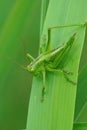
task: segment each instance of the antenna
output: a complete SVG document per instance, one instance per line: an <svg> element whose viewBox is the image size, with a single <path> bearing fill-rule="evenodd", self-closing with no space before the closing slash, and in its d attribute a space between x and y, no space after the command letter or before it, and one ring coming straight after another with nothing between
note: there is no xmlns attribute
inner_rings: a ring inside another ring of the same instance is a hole
<svg viewBox="0 0 87 130"><path fill-rule="evenodd" d="M26 43L22 37L21 40L21 41L23 49L24 57L24 61L25 63L28 62L27 55L27 51L26 46L25 42Z"/></svg>
<svg viewBox="0 0 87 130"><path fill-rule="evenodd" d="M7 56L6 56L8 60L12 61L13 62L17 65L23 69L27 70L27 67L22 65L16 61L16 60L11 58Z"/></svg>
<svg viewBox="0 0 87 130"><path fill-rule="evenodd" d="M27 66L24 66L19 63L14 59L8 56L2 56L5 58L16 64L18 66L22 68L23 69L27 70Z"/></svg>

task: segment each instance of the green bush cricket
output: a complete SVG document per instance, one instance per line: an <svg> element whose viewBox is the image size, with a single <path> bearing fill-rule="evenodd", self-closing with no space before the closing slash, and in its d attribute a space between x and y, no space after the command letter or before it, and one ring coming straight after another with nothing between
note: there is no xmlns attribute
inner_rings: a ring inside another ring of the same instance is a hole
<svg viewBox="0 0 87 130"><path fill-rule="evenodd" d="M30 64L26 67L22 67L32 73L33 75L38 76L42 76L43 81L42 85L42 89L41 100L42 101L44 100L44 96L46 87L46 80L45 82L46 77L46 73L47 71L50 72L58 72L56 73L62 72L67 80L73 84L75 85L77 83L68 78L68 75L73 73L65 70L61 67L61 63L64 59L64 58L69 52L73 44L75 39L76 33L73 34L66 43L61 45L61 46L54 49L51 48L51 30L57 28L55 29L60 28L62 28L76 26L82 26L86 25L86 23L84 24L76 24L61 26L56 26L48 28L48 38L47 45L44 41L44 40L43 38L43 43L40 48L40 55L35 59L29 54L27 54L28 60L29 58Z"/></svg>

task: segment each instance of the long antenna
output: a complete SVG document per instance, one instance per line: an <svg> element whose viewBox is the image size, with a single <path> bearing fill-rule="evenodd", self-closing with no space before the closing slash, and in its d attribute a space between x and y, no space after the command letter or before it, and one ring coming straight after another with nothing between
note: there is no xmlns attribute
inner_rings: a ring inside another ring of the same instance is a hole
<svg viewBox="0 0 87 130"><path fill-rule="evenodd" d="M27 70L27 66L24 66L19 63L14 59L8 56L4 56L4 57L17 65L23 69Z"/></svg>
<svg viewBox="0 0 87 130"><path fill-rule="evenodd" d="M26 44L24 43L26 43L22 37L21 40L23 50L24 56L23 55L24 59L24 61L26 64L28 60L27 57L27 53Z"/></svg>

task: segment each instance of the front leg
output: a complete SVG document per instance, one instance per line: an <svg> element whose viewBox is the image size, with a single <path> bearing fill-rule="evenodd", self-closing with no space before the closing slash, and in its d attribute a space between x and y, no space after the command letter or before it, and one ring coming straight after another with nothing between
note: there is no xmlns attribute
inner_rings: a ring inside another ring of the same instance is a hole
<svg viewBox="0 0 87 130"><path fill-rule="evenodd" d="M42 40L42 44L40 46L40 54L44 53L46 50L46 35L43 35Z"/></svg>
<svg viewBox="0 0 87 130"><path fill-rule="evenodd" d="M48 36L47 45L46 42L46 35L43 35L42 39L43 43L41 45L40 50L40 54L44 52L51 51L52 50L51 39L51 29L48 28L47 32L48 30Z"/></svg>
<svg viewBox="0 0 87 130"><path fill-rule="evenodd" d="M29 53L28 53L27 52L27 57L30 63L31 62L35 60Z"/></svg>
<svg viewBox="0 0 87 130"><path fill-rule="evenodd" d="M51 30L52 29L48 28L48 41L47 42L46 51L51 51L52 50L51 37Z"/></svg>

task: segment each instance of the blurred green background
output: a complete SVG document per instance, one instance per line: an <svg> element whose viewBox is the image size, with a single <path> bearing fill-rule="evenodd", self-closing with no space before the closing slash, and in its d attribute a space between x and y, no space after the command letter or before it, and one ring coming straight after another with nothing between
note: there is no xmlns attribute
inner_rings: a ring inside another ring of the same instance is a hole
<svg viewBox="0 0 87 130"><path fill-rule="evenodd" d="M31 87L32 77L28 72L24 70L14 63L14 60L21 64L22 65L27 65L25 54L28 52L35 57L37 56L39 43L40 22L41 2L40 0L36 1L34 0L30 1L28 0L24 3L22 2L25 2L21 0L15 1L17 0L0 0L0 130L17 130L22 129L26 127L27 114L28 110L29 98Z"/></svg>

